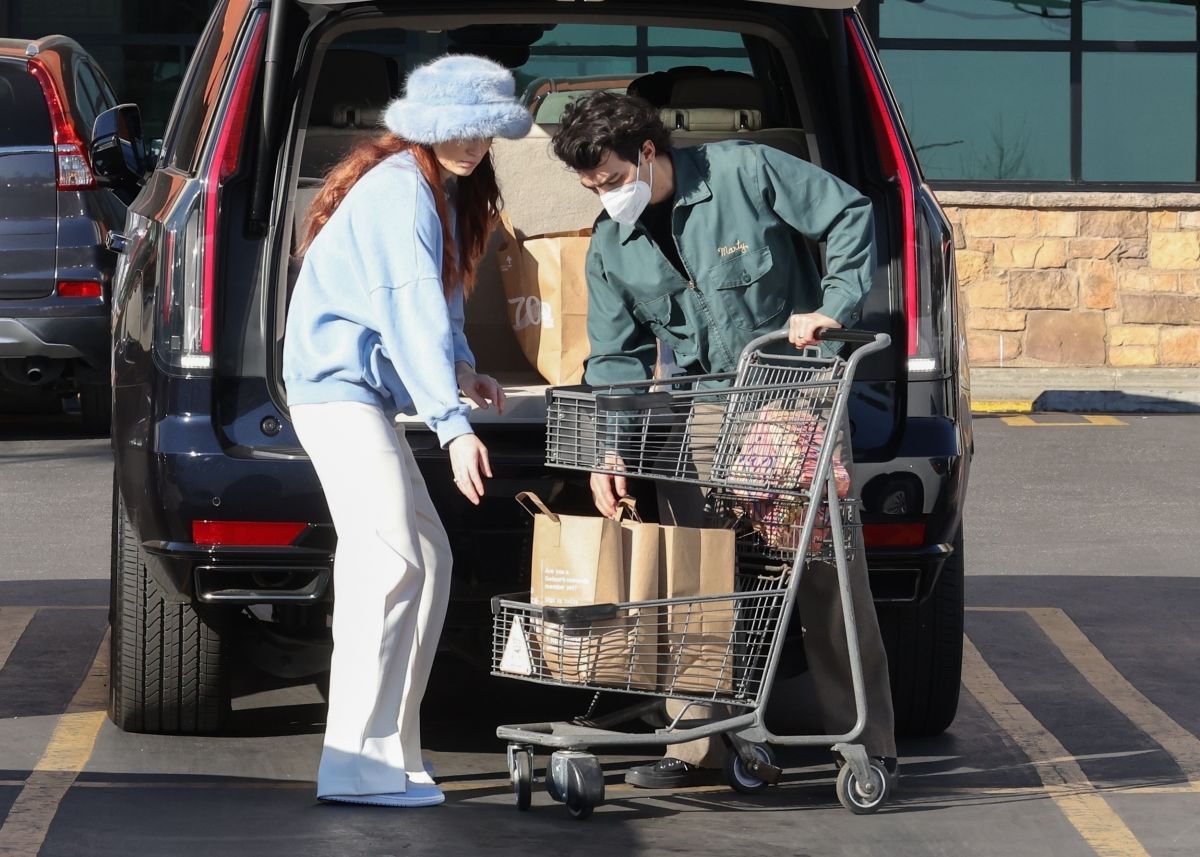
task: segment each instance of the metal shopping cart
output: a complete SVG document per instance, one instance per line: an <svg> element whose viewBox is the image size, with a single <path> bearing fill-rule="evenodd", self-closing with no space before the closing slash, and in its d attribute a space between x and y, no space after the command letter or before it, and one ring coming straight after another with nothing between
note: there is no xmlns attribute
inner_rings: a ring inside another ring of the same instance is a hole
<svg viewBox="0 0 1200 857"><path fill-rule="evenodd" d="M834 447L848 461L847 401L855 370L863 358L890 345L887 334L825 329L818 334L822 340L859 345L847 358L790 348L785 330L756 339L743 350L736 372L659 380L610 388L562 387L548 391L547 464L556 467L694 484L707 491L706 512L712 526L730 526L737 534L736 592L718 595L572 607L534 606L526 594L494 598L493 675L534 682L594 689L654 697L647 704L604 717L594 717L595 707L577 720L499 726L497 736L508 742L508 763L519 810L530 808L535 746L552 749L545 778L550 797L565 804L573 817L585 819L604 798L603 770L591 750L681 743L720 734L731 746L726 771L731 787L746 793L758 792L781 779L770 745L829 746L844 762L837 779L838 800L854 813L872 813L887 801L889 775L855 742L866 724L866 706L857 630L849 588L848 561L861 544L858 505L846 495L849 483ZM766 728L763 717L804 568L813 559L830 560L837 568L857 716L854 728L842 735L774 735ZM630 733L613 728L664 699L681 700L681 714L652 733ZM683 719L694 705L715 705L705 717Z"/></svg>

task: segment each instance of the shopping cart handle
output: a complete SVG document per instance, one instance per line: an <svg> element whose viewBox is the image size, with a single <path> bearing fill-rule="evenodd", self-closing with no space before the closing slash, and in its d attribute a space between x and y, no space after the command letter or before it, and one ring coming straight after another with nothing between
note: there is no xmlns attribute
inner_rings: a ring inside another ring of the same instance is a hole
<svg viewBox="0 0 1200 857"><path fill-rule="evenodd" d="M815 340L859 344L875 343L879 334L870 331L840 328L820 327L813 332Z"/></svg>
<svg viewBox="0 0 1200 857"><path fill-rule="evenodd" d="M530 591L525 591L521 592L497 595L492 597L490 603L492 616L498 615L501 612L502 602L509 602L528 603L530 599Z"/></svg>
<svg viewBox="0 0 1200 857"><path fill-rule="evenodd" d="M616 604L607 603L570 607L545 607L542 611L542 618L547 622L564 625L588 624L599 621L616 619L618 612L618 608Z"/></svg>

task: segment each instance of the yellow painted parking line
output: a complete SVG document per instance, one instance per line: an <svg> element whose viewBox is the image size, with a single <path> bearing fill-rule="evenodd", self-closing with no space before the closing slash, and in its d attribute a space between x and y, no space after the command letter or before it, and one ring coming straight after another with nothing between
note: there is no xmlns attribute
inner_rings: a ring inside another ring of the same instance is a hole
<svg viewBox="0 0 1200 857"><path fill-rule="evenodd" d="M1056 608L1031 608L1028 612L1042 630L1082 676L1108 701L1140 729L1156 741L1177 763L1193 785L1200 785L1200 740L1142 694L1114 667L1063 610Z"/></svg>
<svg viewBox="0 0 1200 857"><path fill-rule="evenodd" d="M30 607L0 607L0 668L3 668L16 644L26 629L36 612L36 608Z"/></svg>
<svg viewBox="0 0 1200 857"><path fill-rule="evenodd" d="M1003 729L1030 760L1044 785L1046 793L1099 857L1149 857L1143 846L1101 794L1097 792L1078 764L1066 749L1003 684L968 637L964 637L964 684L996 723Z"/></svg>
<svg viewBox="0 0 1200 857"><path fill-rule="evenodd" d="M97 735L105 716L108 669L107 634L102 641L89 673L69 704L66 712L59 717L49 743L11 807L0 829L0 854L27 857L38 854L62 800L92 755Z"/></svg>
<svg viewBox="0 0 1200 857"><path fill-rule="evenodd" d="M971 412L981 414L1023 414L1031 412L1034 404L1033 400L971 400Z"/></svg>
<svg viewBox="0 0 1200 857"><path fill-rule="evenodd" d="M1009 426L1020 427L1055 427L1128 426L1126 422L1110 415L1079 415L1083 421L1051 421L1035 420L1032 416L1022 415L1002 417L1002 421Z"/></svg>

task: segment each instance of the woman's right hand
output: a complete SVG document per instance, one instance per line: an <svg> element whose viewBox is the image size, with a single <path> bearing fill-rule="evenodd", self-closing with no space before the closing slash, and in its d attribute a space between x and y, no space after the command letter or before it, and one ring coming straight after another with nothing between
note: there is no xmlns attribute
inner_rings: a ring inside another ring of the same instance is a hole
<svg viewBox="0 0 1200 857"><path fill-rule="evenodd" d="M478 505L485 492L483 478L492 476L487 449L474 433L459 435L451 441L448 447L454 482L456 486L471 503Z"/></svg>

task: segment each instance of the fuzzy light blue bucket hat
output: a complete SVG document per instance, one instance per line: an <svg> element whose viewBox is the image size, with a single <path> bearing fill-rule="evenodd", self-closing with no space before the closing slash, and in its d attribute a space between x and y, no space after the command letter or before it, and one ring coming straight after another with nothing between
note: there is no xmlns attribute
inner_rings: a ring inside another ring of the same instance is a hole
<svg viewBox="0 0 1200 857"><path fill-rule="evenodd" d="M486 58L465 54L443 56L415 69L408 75L404 96L391 102L384 115L384 124L393 133L412 142L428 145L455 140L495 137L522 138L531 128L532 115L515 100L515 82L511 73L503 66Z"/></svg>

